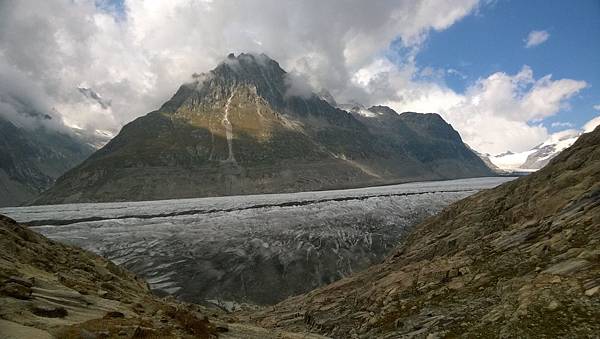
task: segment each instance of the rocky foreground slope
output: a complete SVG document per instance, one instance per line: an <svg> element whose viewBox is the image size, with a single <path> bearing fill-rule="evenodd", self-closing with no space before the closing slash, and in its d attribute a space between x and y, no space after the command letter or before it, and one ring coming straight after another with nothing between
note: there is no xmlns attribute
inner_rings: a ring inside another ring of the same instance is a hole
<svg viewBox="0 0 600 339"><path fill-rule="evenodd" d="M289 299L253 318L263 326L293 330L315 331L338 338L455 337L570 337L593 338L600 333L600 197L600 127L593 132L582 135L574 145L557 156L550 164L534 174L474 195L452 205L440 214L417 226L398 250L384 262L360 273L309 293Z"/></svg>
<svg viewBox="0 0 600 339"><path fill-rule="evenodd" d="M84 250L51 241L4 216L0 216L0 338L16 339L57 338L217 338L320 338L316 335L294 334L263 329L253 326L236 323L235 319L217 310L211 310L195 305L179 303L171 299L160 299L150 293L146 283L131 273L100 257Z"/></svg>
<svg viewBox="0 0 600 339"><path fill-rule="evenodd" d="M174 96L160 108L126 125L114 139L84 162L61 177L53 187L42 195L37 204L114 201L132 201L264 193L278 193L366 186L377 184L484 176L492 174L482 161L466 147L454 129L437 116L407 114L402 118L395 113L385 116L393 131L384 133L350 113L335 107L308 90L299 92L297 81L281 68L277 62L264 55L232 54L209 73L195 75L192 82L181 86ZM432 138L429 132L434 130L436 137Z"/></svg>

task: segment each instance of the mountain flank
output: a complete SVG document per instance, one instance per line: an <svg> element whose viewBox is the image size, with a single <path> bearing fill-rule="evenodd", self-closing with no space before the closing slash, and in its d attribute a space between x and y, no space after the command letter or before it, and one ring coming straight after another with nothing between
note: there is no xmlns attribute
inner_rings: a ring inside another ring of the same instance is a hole
<svg viewBox="0 0 600 339"><path fill-rule="evenodd" d="M429 338L462 336L467 337L533 337L542 338L565 337L595 338L600 331L600 189L600 127L592 132L582 135L575 144L555 157L548 165L535 173L479 193L453 204L438 215L417 226L395 252L381 264L317 290L287 300L258 316L259 324L267 327L315 331L337 338L389 338L406 337Z"/></svg>
<svg viewBox="0 0 600 339"><path fill-rule="evenodd" d="M54 186L37 200L37 204L110 201L125 201L286 192L354 187L410 181L458 178L491 175L491 170L465 146L457 133L437 115L404 114L386 113L385 122L369 121L333 106L313 93L295 94L290 85L291 77L273 60L264 55L230 55L210 73L194 75L192 82L182 85L172 98L158 109L126 125L114 139L84 162L61 177ZM379 131L379 125L392 124L389 128ZM375 107L377 111L387 109Z"/></svg>
<svg viewBox="0 0 600 339"><path fill-rule="evenodd" d="M0 207L7 206L17 206L31 201L43 191L49 188L58 177L81 162L95 150L92 146L88 145L75 136L64 133L45 127L41 124L37 127L27 128L18 126L0 116ZM40 119L51 119L48 117Z"/></svg>

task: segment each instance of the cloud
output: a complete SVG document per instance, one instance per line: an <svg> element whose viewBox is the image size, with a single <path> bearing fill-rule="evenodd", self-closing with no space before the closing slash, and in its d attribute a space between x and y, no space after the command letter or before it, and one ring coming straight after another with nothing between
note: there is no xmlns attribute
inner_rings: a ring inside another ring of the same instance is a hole
<svg viewBox="0 0 600 339"><path fill-rule="evenodd" d="M586 123L583 127L584 134L592 131L599 125L600 125L600 116L597 116Z"/></svg>
<svg viewBox="0 0 600 339"><path fill-rule="evenodd" d="M0 60L0 102L0 117L20 127L31 129L44 126L50 128L59 130L63 127L58 116L51 105L51 99L44 91L39 84L29 79L26 74Z"/></svg>
<svg viewBox="0 0 600 339"><path fill-rule="evenodd" d="M181 84L192 82L193 75L208 71L224 59L227 54L244 52L265 53L279 62L290 74L287 80L289 94L305 95L311 88L318 92L326 88L341 103L355 101L365 104L388 104L399 111L440 112L461 134L466 142L478 150L495 153L510 149L518 151L535 145L547 137L549 132L539 122L566 107L569 98L586 86L585 82L568 79L554 79L549 75L537 79L526 65L518 74L495 73L475 81L463 92L456 92L444 84L446 75L465 77L454 70L418 66L414 60L430 32L445 30L480 7L478 0L431 1L383 0L376 6L361 0L347 0L342 7L338 2L313 0L290 2L275 0L233 1L187 0L157 1L125 0L122 6L112 6L110 1L79 0L17 1L0 1L0 95L2 107L0 114L15 116L20 107L14 93L36 111L45 112L68 125L92 131L97 130L117 131L122 125L158 107L170 97ZM407 53L392 62L383 56L393 40Z"/></svg>
<svg viewBox="0 0 600 339"><path fill-rule="evenodd" d="M303 98L308 98L312 96L316 92L314 88L310 84L308 77L305 75L294 71L286 74L284 79L286 87L285 96L297 96Z"/></svg>
<svg viewBox="0 0 600 339"><path fill-rule="evenodd" d="M111 104L110 100L105 100L96 92L93 89L84 87L78 87L79 92L83 94L86 97L99 104L101 108L106 109L108 109L111 105Z"/></svg>
<svg viewBox="0 0 600 339"><path fill-rule="evenodd" d="M545 30L537 31L534 30L529 33L526 39L524 39L525 45L526 48L530 48L541 44L548 40L550 36L550 34L546 31Z"/></svg>
<svg viewBox="0 0 600 339"><path fill-rule="evenodd" d="M553 122L551 125L551 127L556 128L573 128L574 126L574 124L570 122Z"/></svg>
<svg viewBox="0 0 600 339"><path fill-rule="evenodd" d="M596 105L595 105L592 107L596 110L600 111L600 104Z"/></svg>
<svg viewBox="0 0 600 339"><path fill-rule="evenodd" d="M528 66L523 66L521 70L515 74L498 72L477 80L462 93L456 92L439 82L423 81L419 76L420 72L413 62L398 67L387 60L379 60L359 72L355 81L363 85L374 99L389 105L397 111L438 112L459 131L464 141L480 152L494 154L510 150L517 152L527 150L547 139L549 134L540 121L557 113L562 109L568 108L567 100L587 86L587 82L568 79L553 80L550 74L537 79L533 76L533 70Z"/></svg>
<svg viewBox="0 0 600 339"><path fill-rule="evenodd" d="M310 85L317 89L327 89L337 98L366 98L365 91L351 81L356 71L369 64L386 49L392 41L399 39L406 48L417 49L431 31L442 31L478 8L478 0L379 1L377 6L361 0L346 1L343 5L328 1L309 0L298 2L283 2L278 0L236 1L185 0L159 1L125 0L121 7L109 1L79 0L45 0L0 1L0 62L21 73L23 84L34 83L39 85L39 96L48 109L54 108L64 123L86 129L118 130L123 124L158 107L174 93L178 86L190 81L191 74L205 72L212 68L230 52L263 52L280 62L285 69L302 74ZM82 92L79 86L102 94L102 102Z"/></svg>

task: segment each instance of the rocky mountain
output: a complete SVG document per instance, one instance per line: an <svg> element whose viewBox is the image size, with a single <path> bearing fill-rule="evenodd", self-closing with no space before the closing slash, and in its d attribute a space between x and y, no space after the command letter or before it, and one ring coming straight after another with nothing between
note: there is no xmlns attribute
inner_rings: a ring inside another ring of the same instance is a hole
<svg viewBox="0 0 600 339"><path fill-rule="evenodd" d="M479 154L483 161L493 164L501 171L508 172L532 172L538 170L548 164L552 158L556 156L562 151L572 145L583 132L575 130L566 130L552 135L543 143L527 151L516 153L509 151L493 156L486 154Z"/></svg>
<svg viewBox="0 0 600 339"><path fill-rule="evenodd" d="M44 193L37 203L145 200L258 193L287 192L361 186L407 181L482 176L491 174L484 164L467 150L457 133L441 119L426 115L410 114L402 118L391 118L397 131L409 133L404 136L393 136L394 131L378 131L376 126L333 106L316 94L299 90L294 78L290 76L273 60L264 55L232 54L213 70L206 74L194 75L194 81L180 87L174 96L160 108L126 125L117 136L83 163L61 177L53 188Z"/></svg>
<svg viewBox="0 0 600 339"><path fill-rule="evenodd" d="M0 215L0 338L14 339L27 338L45 339L58 338L215 338L300 338L317 339L323 337L306 333L287 333L283 331L263 329L244 322L218 309L211 309L195 305L178 302L171 298L159 298L151 294L146 282L129 272L101 257L84 250L52 241L18 224L11 219Z"/></svg>
<svg viewBox="0 0 600 339"><path fill-rule="evenodd" d="M519 168L523 170L536 170L541 168L548 164L552 158L556 157L560 152L574 144L581 134L576 131L564 131L568 133L561 133L557 135L554 135L545 142L532 149L525 161Z"/></svg>
<svg viewBox="0 0 600 339"><path fill-rule="evenodd" d="M81 162L95 150L92 146L88 145L74 135L59 132L41 125L30 128L20 127L5 119L0 116L0 206L16 206L32 200L44 190L50 187L59 176Z"/></svg>
<svg viewBox="0 0 600 339"><path fill-rule="evenodd" d="M301 330L313 330L336 338L461 337L513 337L517 338L596 337L600 329L600 182L600 127L582 136L572 146L555 157L547 166L532 174L476 194L451 205L440 214L415 227L398 249L382 263L357 274L306 294L291 298L260 314L257 318L262 326Z"/></svg>
<svg viewBox="0 0 600 339"><path fill-rule="evenodd" d="M402 154L411 159L415 166L413 175L419 172L425 173L430 172L443 179L449 175L461 177L486 175L490 173L488 169L482 171L482 164L476 154L466 145L462 141L459 134L437 114L433 113L424 114L412 112L398 113L386 106L374 106L367 109L354 106L348 110L355 118L366 126L377 141L379 147L389 154ZM401 167L402 165L394 163L390 167ZM380 170L385 171L385 167Z"/></svg>

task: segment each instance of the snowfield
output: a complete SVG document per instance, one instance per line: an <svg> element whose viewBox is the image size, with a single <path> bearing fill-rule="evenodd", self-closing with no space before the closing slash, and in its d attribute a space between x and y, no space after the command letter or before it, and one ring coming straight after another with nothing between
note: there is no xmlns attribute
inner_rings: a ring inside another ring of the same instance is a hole
<svg viewBox="0 0 600 339"><path fill-rule="evenodd" d="M344 190L156 201L38 206L0 209L0 213L27 224L52 239L76 245L100 254L144 277L155 291L192 302L211 301L232 308L238 303L270 304L336 280L381 261L390 251L401 243L404 234L414 225L453 202L483 189L494 187L513 178L494 177L415 183Z"/></svg>

